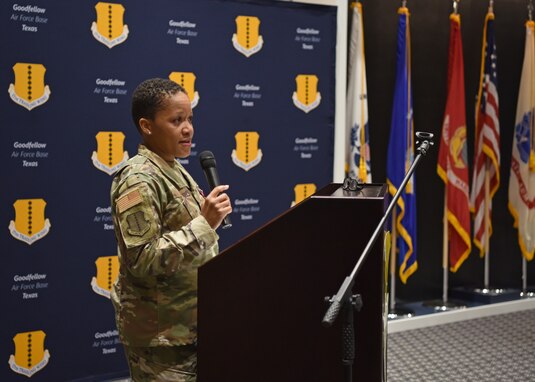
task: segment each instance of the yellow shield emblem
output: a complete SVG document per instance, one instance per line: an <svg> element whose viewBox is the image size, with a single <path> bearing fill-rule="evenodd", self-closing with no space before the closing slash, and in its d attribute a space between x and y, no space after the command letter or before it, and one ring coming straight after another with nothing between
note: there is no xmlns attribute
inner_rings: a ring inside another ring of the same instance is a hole
<svg viewBox="0 0 535 382"><path fill-rule="evenodd" d="M109 256L107 257L99 257L95 262L97 270L96 277L92 277L91 285L94 292L100 295L105 297L110 298L110 294L112 287L118 276L119 272L119 263L118 256Z"/></svg>
<svg viewBox="0 0 535 382"><path fill-rule="evenodd" d="M310 196L316 192L316 185L311 183L307 183L309 184L298 184L294 187L294 191L295 199L291 204L291 206L293 206L299 203Z"/></svg>
<svg viewBox="0 0 535 382"><path fill-rule="evenodd" d="M17 373L30 377L37 372L44 368L48 363L50 356L49 351L44 349L44 342L46 335L42 330L29 332L19 333L13 337L13 339L15 346L15 355L10 355L9 363L12 370Z"/></svg>
<svg viewBox="0 0 535 382"><path fill-rule="evenodd" d="M45 85L44 77L46 69L42 64L30 63L16 63L13 67L15 78L15 84L10 84L9 91L11 99L16 103L30 110L45 103L49 99L50 93L49 85Z"/></svg>
<svg viewBox="0 0 535 382"><path fill-rule="evenodd" d="M235 134L236 145L236 149L232 151L232 159L235 165L247 171L259 164L262 158L262 151L258 148L259 136L258 132L250 131L248 132L239 132Z"/></svg>
<svg viewBox="0 0 535 382"><path fill-rule="evenodd" d="M128 26L124 24L123 19L125 10L124 5L112 3L98 2L95 7L96 11L97 21L92 23L91 30L95 39L110 48L122 43L127 39L129 33Z"/></svg>
<svg viewBox="0 0 535 382"><path fill-rule="evenodd" d="M321 100L321 94L317 91L318 83L318 76L314 75L299 74L296 78L296 90L293 94L293 101L295 106L303 111L307 113L316 108L320 104Z"/></svg>
<svg viewBox="0 0 535 382"><path fill-rule="evenodd" d="M17 239L25 242L30 245L47 235L51 226L49 220L45 218L45 212L46 202L42 199L19 199L13 204L15 211L15 220L10 222L9 229L13 237Z"/></svg>
<svg viewBox="0 0 535 382"><path fill-rule="evenodd" d="M196 107L198 103L200 98L198 93L195 89L195 83L196 77L194 73L190 72L173 72L169 75L169 79L175 82L183 87L186 91L190 99L192 108Z"/></svg>
<svg viewBox="0 0 535 382"><path fill-rule="evenodd" d="M102 131L96 134L97 146L97 151L94 151L92 155L92 160L95 167L100 170L110 175L112 174L124 166L129 157L127 151L124 151L124 143L125 137L124 133L115 131Z"/></svg>
<svg viewBox="0 0 535 382"><path fill-rule="evenodd" d="M241 53L248 57L260 51L263 45L263 39L259 32L260 21L257 17L251 16L238 16L235 21L237 29L235 34L233 34L232 40L234 48Z"/></svg>

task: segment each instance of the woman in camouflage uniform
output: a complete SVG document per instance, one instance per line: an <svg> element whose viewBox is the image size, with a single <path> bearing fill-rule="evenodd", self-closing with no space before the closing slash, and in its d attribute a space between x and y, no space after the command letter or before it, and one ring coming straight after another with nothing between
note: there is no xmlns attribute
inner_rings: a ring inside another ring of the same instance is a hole
<svg viewBox="0 0 535 382"><path fill-rule="evenodd" d="M207 197L203 197L197 184L176 159L190 156L193 133L191 103L184 89L173 81L162 79L150 79L140 84L133 93L132 108L133 119L143 139L138 152L115 176L111 190L112 213L119 250L120 273L112 292L112 299L116 312L117 325L125 350L133 381L196 381L197 295L197 268L218 253L216 229L232 209L226 185L216 186Z"/></svg>

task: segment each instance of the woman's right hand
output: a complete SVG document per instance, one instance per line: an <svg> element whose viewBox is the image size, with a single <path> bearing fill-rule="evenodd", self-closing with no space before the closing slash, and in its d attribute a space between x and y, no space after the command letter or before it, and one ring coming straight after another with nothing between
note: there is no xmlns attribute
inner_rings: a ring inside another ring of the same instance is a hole
<svg viewBox="0 0 535 382"><path fill-rule="evenodd" d="M201 209L201 215L204 216L208 223L214 230L217 229L225 217L232 212L232 208L229 196L225 192L230 187L227 185L220 185L215 187L206 197L203 205Z"/></svg>

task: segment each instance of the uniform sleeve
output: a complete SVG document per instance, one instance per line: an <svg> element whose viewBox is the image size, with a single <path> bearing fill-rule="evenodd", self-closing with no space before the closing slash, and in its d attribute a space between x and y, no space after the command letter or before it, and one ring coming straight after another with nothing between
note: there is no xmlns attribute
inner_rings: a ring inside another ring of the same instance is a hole
<svg viewBox="0 0 535 382"><path fill-rule="evenodd" d="M172 202L173 216L169 217L162 204L162 196L155 182L148 179L139 180L135 182L125 182L116 199L114 207L115 222L118 227L117 233L124 243L125 253L125 262L130 272L136 277L169 275L182 269L189 269L198 267L211 257L205 256L206 252L211 250L217 242L218 236L202 215L188 210L186 203L179 195ZM163 233L165 225L164 219L180 219L181 223L179 229Z"/></svg>

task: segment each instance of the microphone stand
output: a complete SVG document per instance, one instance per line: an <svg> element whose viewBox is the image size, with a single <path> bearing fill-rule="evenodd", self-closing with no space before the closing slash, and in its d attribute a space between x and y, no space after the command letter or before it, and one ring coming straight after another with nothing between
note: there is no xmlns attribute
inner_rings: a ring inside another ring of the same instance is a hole
<svg viewBox="0 0 535 382"><path fill-rule="evenodd" d="M345 368L346 382L353 382L353 364L355 355L354 314L355 310L360 312L363 302L359 294L353 295L352 291L355 281L356 276L361 269L374 244L382 230L385 223L389 217L396 203L413 173L419 162L433 144L433 133L417 132L416 136L420 139L421 143L417 141L416 144L421 144L417 149L418 153L387 209L383 217L376 228L361 255L351 274L346 277L336 295L332 297L325 297L325 300L329 306L323 318L322 323L324 327L331 327L339 314L340 310L345 309L345 317L342 329L342 362Z"/></svg>

